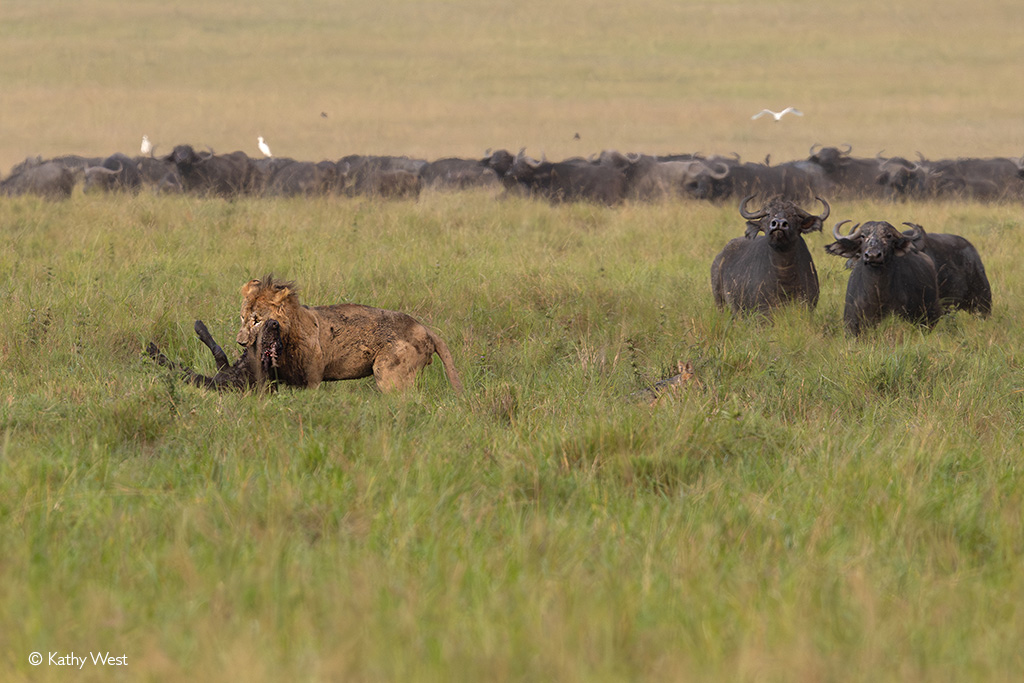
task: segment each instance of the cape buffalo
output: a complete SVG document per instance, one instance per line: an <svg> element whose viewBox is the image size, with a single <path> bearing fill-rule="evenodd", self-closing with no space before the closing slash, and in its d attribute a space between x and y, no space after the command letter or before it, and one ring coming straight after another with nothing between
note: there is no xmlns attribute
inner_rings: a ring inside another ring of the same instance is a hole
<svg viewBox="0 0 1024 683"><path fill-rule="evenodd" d="M351 196L361 195L375 197L400 198L418 196L423 184L418 174L427 161L401 156L376 156L350 155L338 160L339 192Z"/></svg>
<svg viewBox="0 0 1024 683"><path fill-rule="evenodd" d="M623 170L626 185L625 194L630 200L653 201L692 196L694 187L706 177L721 179L728 171L724 164L710 166L702 159L689 155L676 155L659 157L640 154L624 154L614 151L605 150L600 154L599 163L606 166L613 166Z"/></svg>
<svg viewBox="0 0 1024 683"><path fill-rule="evenodd" d="M835 198L882 197L886 191L879 179L880 174L879 161L875 159L855 157L851 156L852 147L846 144L843 149L835 147L824 147L816 144L811 147L808 161L820 167L829 183Z"/></svg>
<svg viewBox="0 0 1024 683"><path fill-rule="evenodd" d="M904 222L911 230L903 232L913 240L918 250L932 258L937 270L940 303L946 309L958 309L976 313L986 318L991 312L992 302L991 288L980 255L972 244L964 238L956 234L927 233L920 225Z"/></svg>
<svg viewBox="0 0 1024 683"><path fill-rule="evenodd" d="M204 154L197 153L190 145L179 145L165 158L175 164L182 188L186 192L203 195L208 194L229 198L244 194L250 194L259 188L259 175L252 160L244 152L238 151L226 155Z"/></svg>
<svg viewBox="0 0 1024 683"><path fill-rule="evenodd" d="M484 162L486 161L456 158L444 158L427 163L420 169L419 174L425 187L437 190L462 190L472 188L501 186L498 173Z"/></svg>
<svg viewBox="0 0 1024 683"><path fill-rule="evenodd" d="M937 272L932 258L918 250L915 244L915 229L905 235L886 221L873 221L855 226L849 235L842 235L839 228L848 221L842 221L833 228L834 243L825 246L825 252L851 260L852 268L847 287L844 314L845 325L851 334L857 335L866 327L877 324L890 313L931 328L943 314L940 304Z"/></svg>
<svg viewBox="0 0 1024 683"><path fill-rule="evenodd" d="M53 161L44 161L37 159L29 159L15 167L14 171L11 176L0 182L0 195L15 196L26 194L36 195L49 199L66 199L71 195L75 182L74 173L60 163Z"/></svg>
<svg viewBox="0 0 1024 683"><path fill-rule="evenodd" d="M95 166L87 166L84 171L85 177L83 192L90 192L98 190L109 192L116 191L138 192L141 185L141 178L138 165L132 158L120 153L116 153L103 160L102 164Z"/></svg>
<svg viewBox="0 0 1024 683"><path fill-rule="evenodd" d="M321 196L331 194L337 186L338 174L335 162L304 162L282 157L268 157L254 162L261 176L262 192L269 196Z"/></svg>
<svg viewBox="0 0 1024 683"><path fill-rule="evenodd" d="M176 166L165 157L158 158L147 156L137 156L132 159L138 169L140 180L143 186L154 188L158 187L161 181L170 173L177 174Z"/></svg>
<svg viewBox="0 0 1024 683"><path fill-rule="evenodd" d="M749 310L767 314L773 308L791 301L798 301L812 309L816 306L819 295L818 277L811 255L801 234L821 230L831 210L825 199L817 198L825 208L821 215L811 215L790 201L777 197L768 202L759 212L749 212L746 205L753 196L746 196L739 205L740 215L748 221L745 237L732 239L715 258L711 267L711 285L716 305L721 309L728 306L734 313Z"/></svg>
<svg viewBox="0 0 1024 683"><path fill-rule="evenodd" d="M1024 185L1022 159L998 158L960 158L935 162L931 175L936 194L986 201L1018 200L1024 196Z"/></svg>
<svg viewBox="0 0 1024 683"><path fill-rule="evenodd" d="M626 180L624 170L613 164L594 163L582 158L572 158L559 162L537 161L529 158L521 151L504 178L505 187L510 189L521 186L534 195L544 197L554 202L569 201L591 201L611 206L620 202L625 198Z"/></svg>

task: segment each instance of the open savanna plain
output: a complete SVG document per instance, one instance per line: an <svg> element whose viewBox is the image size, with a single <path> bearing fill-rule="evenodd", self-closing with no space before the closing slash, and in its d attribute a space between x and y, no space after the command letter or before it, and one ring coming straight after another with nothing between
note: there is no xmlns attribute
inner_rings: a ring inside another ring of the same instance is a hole
<svg viewBox="0 0 1024 683"><path fill-rule="evenodd" d="M914 220L967 234L986 259L997 305L989 320L956 313L930 332L896 321L851 340L841 328L844 265L823 252L826 236L809 237L824 287L816 312L784 311L772 322L731 318L713 308L708 280L709 259L744 226L733 207L689 202L604 208L464 194L425 194L418 202L219 200L75 196L62 204L22 198L0 204L4 232L0 484L0 620L6 677L63 680L67 671L27 665L29 652L115 650L130 657L122 678L283 680L1011 680L1020 672L1024 593L1022 290L1019 206L837 204L832 215ZM213 361L190 329L199 317L226 346L237 331L240 284L266 271L296 279L309 303L356 301L411 312L448 340L467 391L457 398L436 361L406 395L381 395L367 379L267 394L212 393L187 386L142 355L149 339L188 365L213 373ZM642 392L681 363L692 362L695 377L653 404Z"/></svg>
<svg viewBox="0 0 1024 683"><path fill-rule="evenodd" d="M477 681L1019 681L1024 674L1024 340L1024 212L1020 204L834 202L824 233L807 237L823 286L816 311L781 310L771 323L716 311L708 283L711 259L746 227L731 201L556 205L494 192L423 193L416 202L336 197L294 200L82 195L61 202L3 197L0 207L0 680ZM856 155L1020 156L1024 146L1020 3L736 2L398 2L147 2L34 0L0 6L0 169L31 155L134 153L144 132L165 152L178 143L253 154L259 134L280 154L312 161L355 153L480 157L488 147L560 157L601 151L738 153L750 160L803 158L811 144L852 144ZM409 312L446 339L467 390L456 396L436 361L405 395L381 395L370 380L330 383L313 390L216 394L187 386L143 355L151 340L173 359L212 375L213 360L191 330L201 318L233 357L242 283L268 273L297 281L306 304L357 302ZM985 261L995 300L991 318L951 314L930 331L892 320L854 340L842 330L845 265L822 249L836 220L911 222L970 238ZM653 402L644 391L690 362L693 376ZM806 112L779 122L749 120L762 106ZM51 655L87 657L81 670L50 664ZM123 667L96 666L93 653L125 658Z"/></svg>

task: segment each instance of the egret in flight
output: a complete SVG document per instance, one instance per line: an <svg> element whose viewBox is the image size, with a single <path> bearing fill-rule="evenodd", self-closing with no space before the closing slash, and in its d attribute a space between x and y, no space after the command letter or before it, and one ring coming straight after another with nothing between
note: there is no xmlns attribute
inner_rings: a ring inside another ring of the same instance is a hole
<svg viewBox="0 0 1024 683"><path fill-rule="evenodd" d="M780 112L776 112L768 109L764 109L750 118L755 120L767 114L771 115L775 121L780 121L783 116L790 113L799 116L803 116L802 112L793 107L788 107Z"/></svg>

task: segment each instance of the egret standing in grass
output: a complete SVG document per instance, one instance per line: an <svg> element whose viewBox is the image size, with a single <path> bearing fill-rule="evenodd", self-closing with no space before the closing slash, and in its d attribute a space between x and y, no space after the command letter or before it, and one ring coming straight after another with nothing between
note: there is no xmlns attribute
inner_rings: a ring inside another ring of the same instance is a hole
<svg viewBox="0 0 1024 683"><path fill-rule="evenodd" d="M142 137L142 140L140 148L141 154L145 156L150 156L152 153L154 148L147 136L145 133Z"/></svg>
<svg viewBox="0 0 1024 683"><path fill-rule="evenodd" d="M272 157L271 151L269 147L262 136L258 136L258 146L261 152L267 157Z"/></svg>
<svg viewBox="0 0 1024 683"><path fill-rule="evenodd" d="M780 112L776 112L768 109L764 109L750 118L755 120L767 114L773 116L776 122L780 121L785 114L793 114L797 116L803 116L802 112L793 107L788 107Z"/></svg>

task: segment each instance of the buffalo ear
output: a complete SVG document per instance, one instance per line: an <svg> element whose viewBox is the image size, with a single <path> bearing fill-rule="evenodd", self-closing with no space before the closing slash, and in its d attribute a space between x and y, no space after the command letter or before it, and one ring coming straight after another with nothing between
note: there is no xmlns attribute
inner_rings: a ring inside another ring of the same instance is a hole
<svg viewBox="0 0 1024 683"><path fill-rule="evenodd" d="M760 221L747 221L747 226L744 235L745 239L751 239L755 238L762 229Z"/></svg>
<svg viewBox="0 0 1024 683"><path fill-rule="evenodd" d="M800 231L802 233L807 233L817 231L822 231L823 227L823 222L820 216L814 215L809 215L801 220Z"/></svg>
<svg viewBox="0 0 1024 683"><path fill-rule="evenodd" d="M848 259L859 258L861 245L860 242L843 238L825 246L824 248L827 253Z"/></svg>
<svg viewBox="0 0 1024 683"><path fill-rule="evenodd" d="M914 253L918 252L915 242L909 237L900 233L902 238L895 243L894 248L894 252L896 256L904 256L909 253Z"/></svg>
<svg viewBox="0 0 1024 683"><path fill-rule="evenodd" d="M249 300L254 299L260 286L260 280L254 278L241 287L240 292L244 300Z"/></svg>

